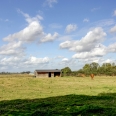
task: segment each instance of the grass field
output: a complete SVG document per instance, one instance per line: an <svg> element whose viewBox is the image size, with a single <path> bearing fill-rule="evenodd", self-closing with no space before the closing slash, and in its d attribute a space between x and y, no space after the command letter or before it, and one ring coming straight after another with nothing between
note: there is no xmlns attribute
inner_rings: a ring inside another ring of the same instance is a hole
<svg viewBox="0 0 116 116"><path fill-rule="evenodd" d="M116 116L116 77L110 77L112 76L106 77L98 77L96 76L92 81L90 77L76 77L44 78L35 78L31 76L27 75L0 75L0 115L21 116L39 116L43 115L52 116L59 115L63 116L67 115L72 116L72 115L77 116L75 115L84 116L95 116L99 115L108 116Z"/></svg>

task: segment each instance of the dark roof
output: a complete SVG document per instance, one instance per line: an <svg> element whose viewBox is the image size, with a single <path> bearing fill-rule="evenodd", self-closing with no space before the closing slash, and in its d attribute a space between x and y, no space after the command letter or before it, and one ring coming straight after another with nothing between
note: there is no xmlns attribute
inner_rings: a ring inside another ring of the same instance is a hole
<svg viewBox="0 0 116 116"><path fill-rule="evenodd" d="M34 70L37 72L61 72L61 70L57 69L44 69L40 70Z"/></svg>

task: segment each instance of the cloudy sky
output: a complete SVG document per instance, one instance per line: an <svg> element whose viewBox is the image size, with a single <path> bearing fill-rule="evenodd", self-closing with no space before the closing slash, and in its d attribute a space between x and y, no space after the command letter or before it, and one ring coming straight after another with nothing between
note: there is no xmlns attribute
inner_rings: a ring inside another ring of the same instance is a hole
<svg viewBox="0 0 116 116"><path fill-rule="evenodd" d="M5 71L11 72L32 71L32 72L36 69L60 69L69 66L73 70L77 70L83 67L85 63L96 62L100 64L107 62L116 63L116 0L1 0L0 7L0 67L0 72Z"/></svg>

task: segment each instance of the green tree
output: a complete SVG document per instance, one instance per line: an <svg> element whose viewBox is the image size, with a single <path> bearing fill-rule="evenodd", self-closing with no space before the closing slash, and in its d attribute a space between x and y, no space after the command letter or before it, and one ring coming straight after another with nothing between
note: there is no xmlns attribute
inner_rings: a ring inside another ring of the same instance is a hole
<svg viewBox="0 0 116 116"><path fill-rule="evenodd" d="M85 64L83 68L84 73L87 77L90 73L90 64Z"/></svg>
<svg viewBox="0 0 116 116"><path fill-rule="evenodd" d="M69 76L71 73L71 69L68 67L64 67L66 68L61 69L62 73L62 76Z"/></svg>
<svg viewBox="0 0 116 116"><path fill-rule="evenodd" d="M102 67L104 71L104 74L107 75L112 75L112 64L110 63L104 63L103 62Z"/></svg>
<svg viewBox="0 0 116 116"><path fill-rule="evenodd" d="M93 61L90 65L90 72L96 74L98 74L98 68L100 67L98 63L94 62Z"/></svg>

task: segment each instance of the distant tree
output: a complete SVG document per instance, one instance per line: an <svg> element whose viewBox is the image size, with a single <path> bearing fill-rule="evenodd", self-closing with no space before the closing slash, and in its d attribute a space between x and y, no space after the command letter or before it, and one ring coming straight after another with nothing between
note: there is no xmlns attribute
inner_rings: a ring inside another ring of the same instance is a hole
<svg viewBox="0 0 116 116"><path fill-rule="evenodd" d="M71 76L78 76L78 71L72 71L71 74Z"/></svg>
<svg viewBox="0 0 116 116"><path fill-rule="evenodd" d="M90 64L85 64L83 68L83 71L86 76L88 76L90 73L90 68L91 70Z"/></svg>
<svg viewBox="0 0 116 116"><path fill-rule="evenodd" d="M84 73L83 69L80 69L76 72L80 73Z"/></svg>
<svg viewBox="0 0 116 116"><path fill-rule="evenodd" d="M103 63L102 66L101 66L103 71L105 75L111 75L112 71L111 72L112 68L112 64L110 63Z"/></svg>
<svg viewBox="0 0 116 116"><path fill-rule="evenodd" d="M93 61L90 65L90 73L98 74L98 70L100 66L99 65L98 63L94 62Z"/></svg>
<svg viewBox="0 0 116 116"><path fill-rule="evenodd" d="M71 73L71 69L68 67L64 67L66 68L61 69L62 73L62 76L69 76Z"/></svg>
<svg viewBox="0 0 116 116"><path fill-rule="evenodd" d="M21 72L21 74L29 74L31 72L29 71L25 71Z"/></svg>

